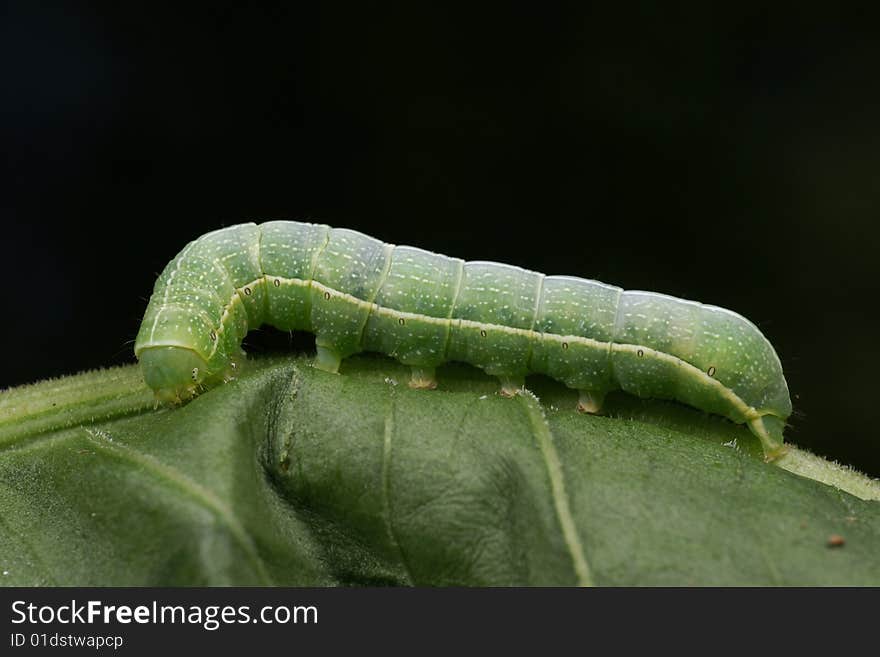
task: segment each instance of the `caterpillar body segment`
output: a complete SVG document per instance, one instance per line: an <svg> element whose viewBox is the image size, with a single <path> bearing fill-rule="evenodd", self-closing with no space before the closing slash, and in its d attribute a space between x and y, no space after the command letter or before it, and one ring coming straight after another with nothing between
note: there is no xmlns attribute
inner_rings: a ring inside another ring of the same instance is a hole
<svg viewBox="0 0 880 657"><path fill-rule="evenodd" d="M792 407L781 364L772 346L751 322L729 310L650 292L630 291L595 281L567 276L549 276L496 262L467 262L411 247L387 244L352 230L292 221L276 221L260 224L242 224L209 233L189 243L158 277L134 347L147 383L163 401L180 401L233 376L245 356L240 345L248 331L265 323L284 330L305 330L316 334L317 368L336 373L343 358L364 350L385 353L412 367L412 387L436 388L435 368L448 361L465 361L500 379L503 394L514 395L529 373L542 373L579 391L578 410L597 413L607 392L619 389L641 397L673 399L746 425L761 441L768 460L784 452L782 432Z"/></svg>

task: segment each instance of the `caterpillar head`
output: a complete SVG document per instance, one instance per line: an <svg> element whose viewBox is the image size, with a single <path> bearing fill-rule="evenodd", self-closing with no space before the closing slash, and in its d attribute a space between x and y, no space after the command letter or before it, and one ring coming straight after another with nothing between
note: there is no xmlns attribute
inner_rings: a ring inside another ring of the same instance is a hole
<svg viewBox="0 0 880 657"><path fill-rule="evenodd" d="M143 349L138 355L142 371L146 384L155 391L156 396L160 401L177 403L195 396L208 374L207 364L194 350L173 346L158 346Z"/></svg>

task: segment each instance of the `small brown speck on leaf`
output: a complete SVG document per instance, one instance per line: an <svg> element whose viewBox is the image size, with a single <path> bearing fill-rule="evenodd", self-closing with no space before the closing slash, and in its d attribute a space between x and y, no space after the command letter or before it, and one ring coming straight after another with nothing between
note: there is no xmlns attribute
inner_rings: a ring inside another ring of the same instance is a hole
<svg viewBox="0 0 880 657"><path fill-rule="evenodd" d="M845 539L841 536L837 534L833 534L828 537L827 544L828 548L837 548L845 546Z"/></svg>

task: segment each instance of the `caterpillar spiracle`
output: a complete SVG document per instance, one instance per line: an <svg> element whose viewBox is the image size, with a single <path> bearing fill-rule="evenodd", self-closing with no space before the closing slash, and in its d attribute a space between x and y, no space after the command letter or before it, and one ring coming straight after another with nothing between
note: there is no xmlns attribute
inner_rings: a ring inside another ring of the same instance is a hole
<svg viewBox="0 0 880 657"><path fill-rule="evenodd" d="M240 344L248 331L266 323L282 330L304 330L316 334L316 368L337 373L342 359L363 350L387 354L412 367L412 388L436 388L435 368L448 361L463 361L499 378L503 395L514 395L528 373L541 373L579 391L578 410L597 413L607 393L619 389L640 397L672 399L745 425L759 438L768 461L784 453L783 430L793 408L777 352L754 324L730 310L650 292L628 291L596 281L567 276L549 276L504 264L453 258L412 247L387 244L355 231L292 221L241 224L211 232L187 244L158 277L134 347L145 380L160 400L176 402L193 397L200 389L232 377L245 356Z"/></svg>

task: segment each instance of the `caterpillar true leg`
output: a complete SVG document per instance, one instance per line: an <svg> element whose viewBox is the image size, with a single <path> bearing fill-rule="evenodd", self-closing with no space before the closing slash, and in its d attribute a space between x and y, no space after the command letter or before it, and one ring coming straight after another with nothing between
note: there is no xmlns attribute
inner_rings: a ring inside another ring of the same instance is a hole
<svg viewBox="0 0 880 657"><path fill-rule="evenodd" d="M342 358L364 351L389 354L412 368L411 387L436 387L434 368L448 361L467 362L500 379L502 396L516 395L528 374L544 374L579 392L578 410L592 414L600 410L606 391L619 390L644 398L672 399L747 426L758 437L769 460L784 452L783 429L793 409L778 354L756 326L743 317L725 309L650 292L628 291L596 281L567 276L548 276L497 262L465 261L411 247L389 245L355 231L293 221L235 225L203 236L187 245L158 278L134 347L146 381L160 400L177 403L235 374L233 361L244 364L240 345L247 332L266 323L282 330L306 330L316 335L316 369L337 373Z"/></svg>

